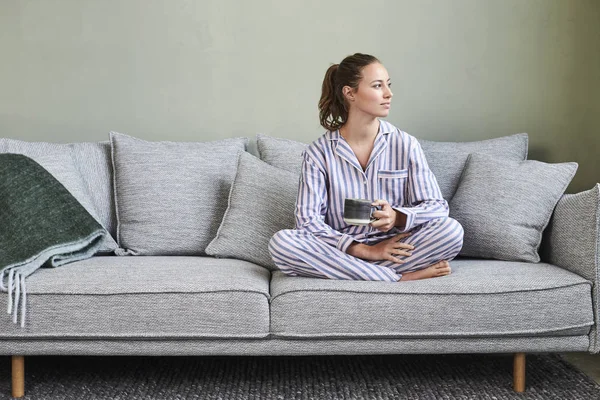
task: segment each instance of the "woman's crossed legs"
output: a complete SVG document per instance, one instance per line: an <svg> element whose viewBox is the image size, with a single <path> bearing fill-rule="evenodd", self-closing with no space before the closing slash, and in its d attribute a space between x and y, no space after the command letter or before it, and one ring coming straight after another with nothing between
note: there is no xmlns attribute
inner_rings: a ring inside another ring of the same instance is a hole
<svg viewBox="0 0 600 400"><path fill-rule="evenodd" d="M275 263L281 271L289 275L350 280L372 280L391 281L420 279L446 275L450 273L449 261L457 255L462 247L463 229L457 221L451 218L439 218L423 224L412 230L410 235L399 240L415 247L410 256L396 256L405 263L384 260L378 261L366 261L348 254L327 244L307 231L299 230L283 230L276 233L270 241L269 250Z"/></svg>

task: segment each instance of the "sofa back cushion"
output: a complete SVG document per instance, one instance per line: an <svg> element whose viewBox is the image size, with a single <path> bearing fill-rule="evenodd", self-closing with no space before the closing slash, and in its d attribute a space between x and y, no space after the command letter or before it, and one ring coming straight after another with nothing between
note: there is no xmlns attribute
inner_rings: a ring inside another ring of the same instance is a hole
<svg viewBox="0 0 600 400"><path fill-rule="evenodd" d="M110 232L112 236L116 238L116 215L114 203L113 176L110 144L109 140L100 142L93 142L71 143L73 159L87 188L101 223Z"/></svg>
<svg viewBox="0 0 600 400"><path fill-rule="evenodd" d="M526 159L528 150L528 136L525 132L508 136L485 140L468 142L440 142L418 139L421 145L430 168L436 177L444 198L450 201L458 186L459 180L469 154L475 152L510 160L521 161ZM302 161L302 153L308 145L303 143L286 139L275 138L260 134L257 138L257 147L261 159L269 164L282 169L300 174Z"/></svg>
<svg viewBox="0 0 600 400"><path fill-rule="evenodd" d="M463 142L438 142L421 139L419 140L428 162L430 168L436 177L443 196L448 202L452 199L458 187L460 178L468 157L470 153L478 153L508 160L518 161L522 161L527 158L528 150L528 134L523 133L507 136L479 141Z"/></svg>
<svg viewBox="0 0 600 400"><path fill-rule="evenodd" d="M99 145L95 143L64 144L40 142L27 142L13 139L4 138L0 140L0 152L22 154L34 160L54 176L108 232L112 234L110 216L112 210L107 202L97 202L96 197L110 196L110 181L103 179L95 179L96 175L110 174L110 166L105 158L90 156L97 153ZM117 244L112 236L107 236L101 248L101 252L111 252L117 248Z"/></svg>
<svg viewBox="0 0 600 400"><path fill-rule="evenodd" d="M513 261L540 262L538 251L541 243L543 232L550 220L553 210L577 171L577 162L551 164L532 160L518 161L494 158L484 154L474 153L469 156L456 193L450 204L450 217L454 218L464 227L464 243L459 255L465 256Z"/></svg>
<svg viewBox="0 0 600 400"><path fill-rule="evenodd" d="M117 254L152 255L205 255L206 246L215 236L227 206L228 195L235 175L238 155L245 150L248 138L235 138L209 142L150 142L115 132L110 132L114 178L115 198L117 217L117 236L120 248Z"/></svg>
<svg viewBox="0 0 600 400"><path fill-rule="evenodd" d="M292 140L272 137L261 134L256 135L257 150L260 158L268 164L284 170L296 173L299 176L301 172L302 156L303 151L307 148L307 144Z"/></svg>
<svg viewBox="0 0 600 400"><path fill-rule="evenodd" d="M210 243L206 249L207 254L219 257L240 259L249 261L266 267L271 270L277 270L268 249L270 239L278 231L284 229L293 229L295 225L295 201L298 189L297 174L269 165L249 153L245 152L240 155L236 174L228 200L228 206L216 236Z"/></svg>

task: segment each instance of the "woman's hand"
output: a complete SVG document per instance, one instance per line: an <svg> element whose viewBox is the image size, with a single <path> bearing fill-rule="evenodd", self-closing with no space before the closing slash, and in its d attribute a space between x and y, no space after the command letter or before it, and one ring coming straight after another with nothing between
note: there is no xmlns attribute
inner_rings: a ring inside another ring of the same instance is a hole
<svg viewBox="0 0 600 400"><path fill-rule="evenodd" d="M396 226L397 220L397 212L390 205L386 200L381 199L373 202L372 205L375 206L381 206L381 210L375 210L372 214L373 217L378 219L370 224L373 227L383 232L387 232Z"/></svg>
<svg viewBox="0 0 600 400"><path fill-rule="evenodd" d="M368 245L363 247L360 255L357 255L363 259L373 261L387 260L402 264L407 262L397 257L400 256L404 256L408 257L412 255L412 251L415 247L409 244L400 242L400 240L411 235L408 231L407 233L402 233L380 242L374 245Z"/></svg>

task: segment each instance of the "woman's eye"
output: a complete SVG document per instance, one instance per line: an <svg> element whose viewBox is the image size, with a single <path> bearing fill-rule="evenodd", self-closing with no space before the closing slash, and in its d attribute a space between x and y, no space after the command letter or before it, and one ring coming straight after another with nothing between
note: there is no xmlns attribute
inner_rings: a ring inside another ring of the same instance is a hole
<svg viewBox="0 0 600 400"><path fill-rule="evenodd" d="M373 87L378 88L382 87L381 86L381 84L377 84Z"/></svg>

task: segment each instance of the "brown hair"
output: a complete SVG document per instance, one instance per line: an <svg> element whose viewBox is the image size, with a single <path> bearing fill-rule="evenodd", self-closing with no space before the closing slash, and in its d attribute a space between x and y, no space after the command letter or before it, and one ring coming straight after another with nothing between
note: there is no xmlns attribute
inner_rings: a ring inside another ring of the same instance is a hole
<svg viewBox="0 0 600 400"><path fill-rule="evenodd" d="M371 64L379 61L376 57L366 54L356 53L343 59L341 63L330 66L327 70L323 81L321 97L318 104L320 123L327 130L334 131L340 128L347 121L349 108L343 94L342 89L346 85L356 90L362 76L362 69Z"/></svg>

